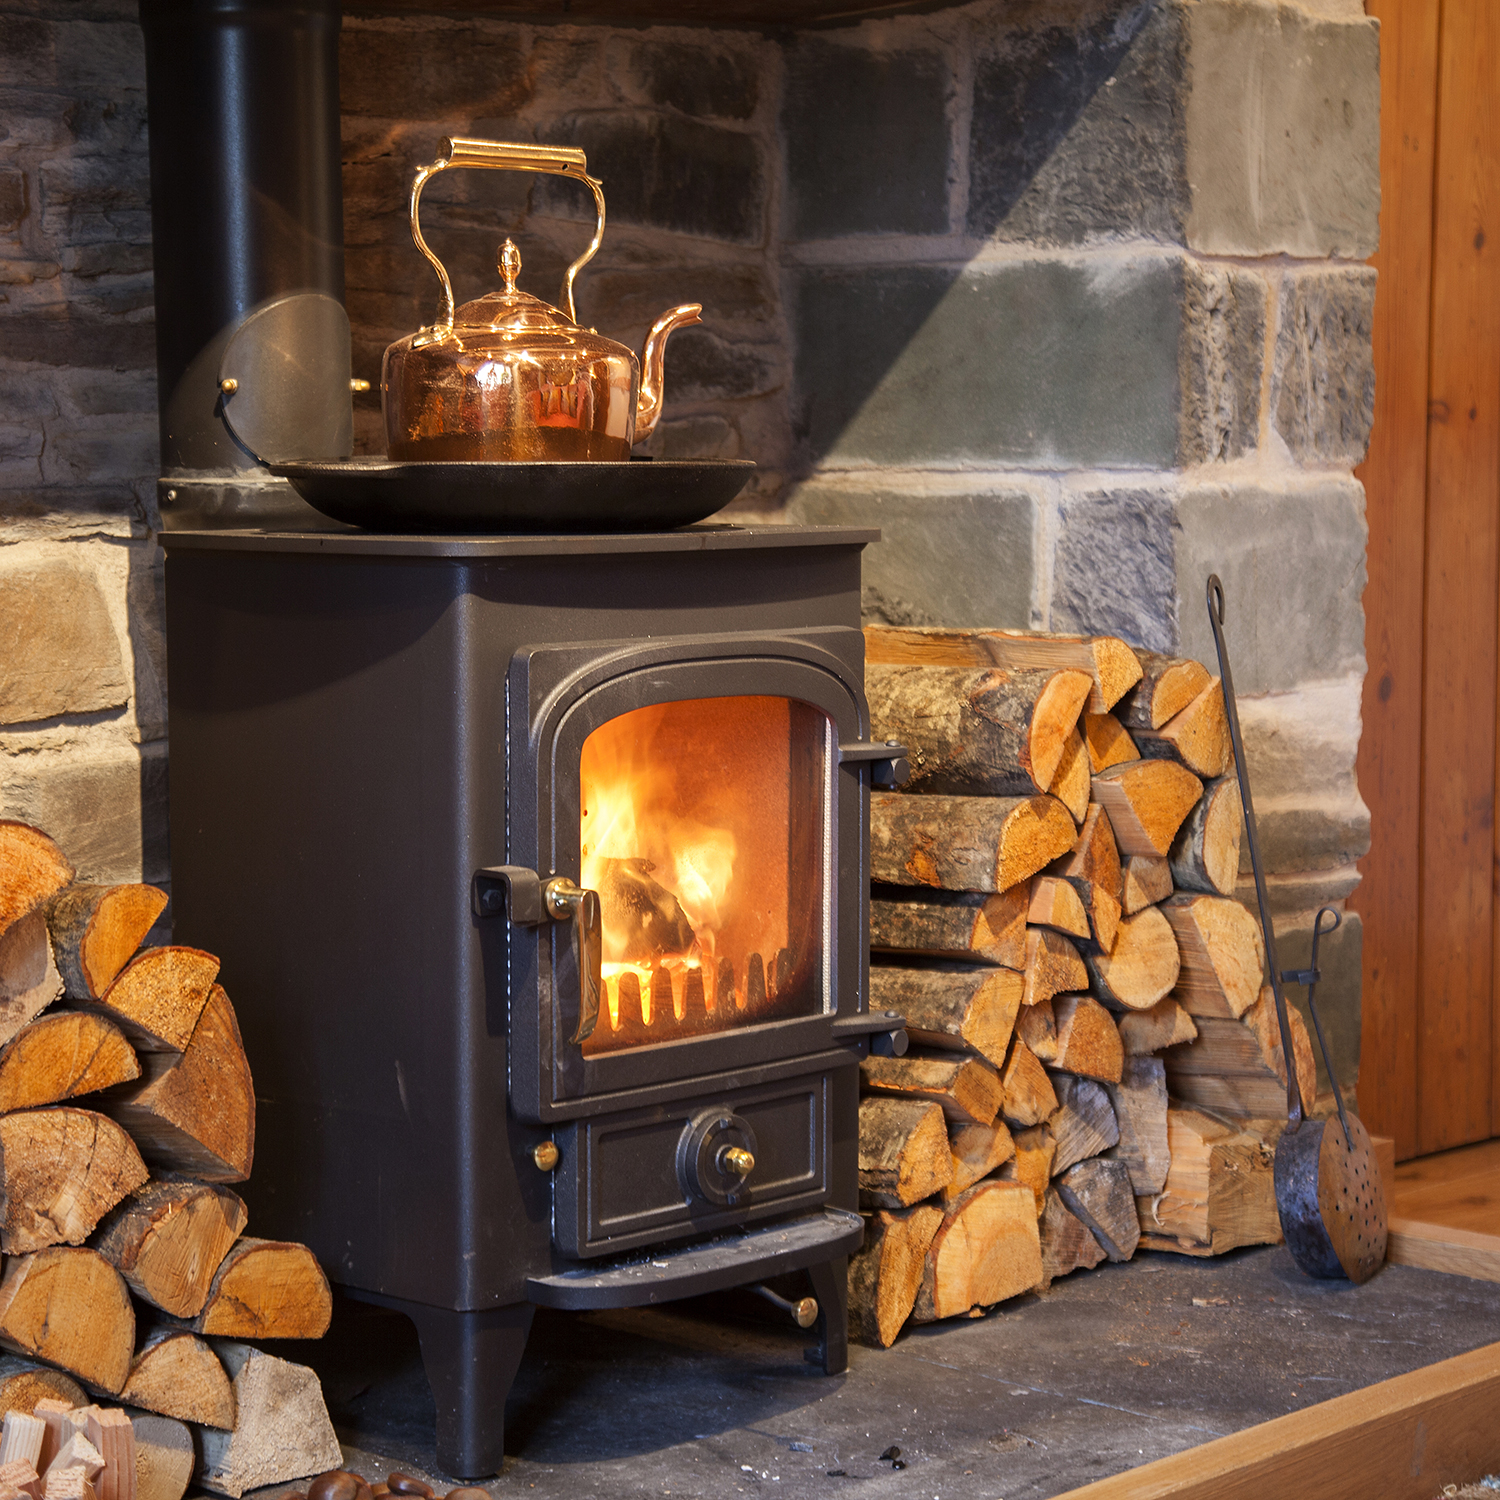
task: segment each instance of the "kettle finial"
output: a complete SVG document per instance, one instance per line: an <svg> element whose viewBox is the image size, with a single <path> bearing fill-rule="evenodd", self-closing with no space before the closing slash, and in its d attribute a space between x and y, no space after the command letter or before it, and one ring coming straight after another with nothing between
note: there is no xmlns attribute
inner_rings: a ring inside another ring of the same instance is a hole
<svg viewBox="0 0 1500 1500"><path fill-rule="evenodd" d="M507 293L514 293L516 289L516 281L522 265L520 253L517 247L511 239L507 238L501 247L498 256L498 268L504 281L504 288Z"/></svg>

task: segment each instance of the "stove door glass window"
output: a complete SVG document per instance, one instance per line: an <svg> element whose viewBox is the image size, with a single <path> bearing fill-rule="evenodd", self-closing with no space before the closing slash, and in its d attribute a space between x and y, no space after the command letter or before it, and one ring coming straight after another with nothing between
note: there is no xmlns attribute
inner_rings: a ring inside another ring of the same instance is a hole
<svg viewBox="0 0 1500 1500"><path fill-rule="evenodd" d="M588 736L581 754L581 883L601 896L605 1004L583 1053L595 1055L825 1010L826 769L831 723L821 712L800 701L770 696L738 696L653 704L609 720Z"/></svg>

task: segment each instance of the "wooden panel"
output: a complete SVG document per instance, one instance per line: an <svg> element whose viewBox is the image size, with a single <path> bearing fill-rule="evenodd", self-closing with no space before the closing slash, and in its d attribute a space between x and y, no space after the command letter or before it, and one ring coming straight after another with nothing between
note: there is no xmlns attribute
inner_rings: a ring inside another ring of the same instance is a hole
<svg viewBox="0 0 1500 1500"><path fill-rule="evenodd" d="M1389 1222L1387 1258L1388 1262L1500 1283L1500 1235L1463 1229L1427 1220L1392 1217Z"/></svg>
<svg viewBox="0 0 1500 1500"><path fill-rule="evenodd" d="M1359 1098L1363 1117L1373 1129L1394 1136L1398 1158L1416 1151L1416 1022L1419 874L1423 569L1425 518L1432 193L1438 50L1438 0L1367 0L1367 12L1381 21L1381 244L1372 262L1379 272L1374 312L1375 414L1368 460L1357 472L1365 484L1369 526L1368 581L1365 593L1367 673L1362 703L1363 728L1357 766L1360 787L1371 813L1371 851L1361 865L1363 880L1349 904L1364 918L1364 970Z"/></svg>
<svg viewBox="0 0 1500 1500"><path fill-rule="evenodd" d="M1057 1500L1265 1500L1269 1497L1316 1496L1318 1500L1429 1500L1446 1484L1464 1484L1500 1467L1500 1424L1494 1417L1500 1402L1500 1343L1351 1393L1074 1490Z"/></svg>
<svg viewBox="0 0 1500 1500"><path fill-rule="evenodd" d="M1491 0L1443 0L1440 30L1437 148L1434 182L1432 315L1430 345L1423 759L1417 1119L1418 1150L1432 1151L1491 1135L1496 1057L1492 1010L1497 607L1497 508L1500 492L1500 286L1493 271L1500 225L1490 222L1500 155L1496 129L1496 71L1500 64L1500 8Z"/></svg>

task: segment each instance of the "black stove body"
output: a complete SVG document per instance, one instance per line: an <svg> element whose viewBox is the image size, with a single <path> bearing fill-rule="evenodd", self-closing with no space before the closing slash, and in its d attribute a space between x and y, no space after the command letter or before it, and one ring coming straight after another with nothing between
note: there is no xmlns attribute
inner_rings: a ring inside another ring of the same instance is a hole
<svg viewBox="0 0 1500 1500"><path fill-rule="evenodd" d="M859 616L861 550L875 532L706 526L653 536L445 538L214 530L167 532L174 938L220 955L259 1097L255 1164L247 1192L256 1233L308 1242L337 1283L414 1318L438 1407L439 1463L465 1478L499 1470L505 1400L536 1304L576 1308L642 1305L807 1269L818 1297L823 1366L843 1369L845 1259L860 1240L856 1176L858 1057L902 1043L896 1018L867 1015L867 791L891 772L892 748L869 743Z"/></svg>

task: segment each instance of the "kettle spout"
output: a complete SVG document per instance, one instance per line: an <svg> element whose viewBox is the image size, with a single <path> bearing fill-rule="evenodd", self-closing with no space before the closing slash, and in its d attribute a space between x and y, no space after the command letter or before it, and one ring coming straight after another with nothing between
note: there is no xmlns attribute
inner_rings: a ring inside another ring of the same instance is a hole
<svg viewBox="0 0 1500 1500"><path fill-rule="evenodd" d="M636 413L635 442L645 441L654 430L661 412L665 345L670 334L677 328L700 323L701 304L685 304L670 310L659 317L652 326L643 348L641 382Z"/></svg>

